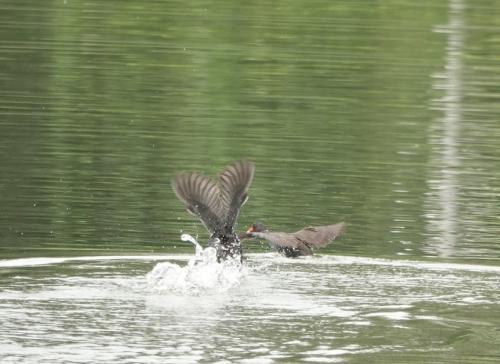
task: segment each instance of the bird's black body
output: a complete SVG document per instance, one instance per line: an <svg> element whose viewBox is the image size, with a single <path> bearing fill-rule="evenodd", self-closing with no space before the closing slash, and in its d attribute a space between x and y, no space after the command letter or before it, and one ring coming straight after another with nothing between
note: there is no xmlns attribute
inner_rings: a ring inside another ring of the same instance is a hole
<svg viewBox="0 0 500 364"><path fill-rule="evenodd" d="M237 234L233 232L225 232L223 233L216 233L211 236L209 243L209 245L216 248L218 261L225 260L230 257L238 257L242 260L242 249L241 242Z"/></svg>

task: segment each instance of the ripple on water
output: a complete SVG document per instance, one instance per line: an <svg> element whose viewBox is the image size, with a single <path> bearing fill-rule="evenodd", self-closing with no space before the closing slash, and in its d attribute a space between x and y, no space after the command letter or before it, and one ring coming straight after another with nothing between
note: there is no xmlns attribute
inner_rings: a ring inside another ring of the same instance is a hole
<svg viewBox="0 0 500 364"><path fill-rule="evenodd" d="M2 362L29 362L41 357L51 362L87 362L101 359L158 362L181 362L212 361L256 362L291 361L334 362L348 358L397 352L439 352L450 351L450 342L463 346L467 344L453 339L457 333L473 328L465 338L476 344L481 342L483 329L500 323L491 313L499 308L500 267L334 256L319 256L290 260L275 254L249 254L243 267L237 262L217 263L212 248L201 250L194 256L185 255L165 256L162 263L154 263L160 257L89 257L28 260L0 261L0 270L10 271L15 267L16 275L5 275L0 291L1 316L0 347Z"/></svg>

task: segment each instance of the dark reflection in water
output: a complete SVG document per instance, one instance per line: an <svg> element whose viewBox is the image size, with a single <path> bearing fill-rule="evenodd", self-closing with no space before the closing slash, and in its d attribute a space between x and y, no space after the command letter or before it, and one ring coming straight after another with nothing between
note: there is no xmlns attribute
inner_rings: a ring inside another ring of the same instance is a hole
<svg viewBox="0 0 500 364"><path fill-rule="evenodd" d="M443 1L399 2L345 1L216 3L212 2L62 1L4 0L0 7L0 257L81 254L83 249L103 253L110 251L180 252L179 231L204 234L204 228L185 213L170 189L169 180L178 170L193 169L214 173L231 160L246 157L257 163L257 171L249 202L241 213L241 226L260 219L275 229L293 230L308 224L324 224L346 220L349 234L324 253L395 257L401 255L498 261L498 242L500 184L499 63L499 6L496 1ZM254 243L248 250L262 249Z"/></svg>

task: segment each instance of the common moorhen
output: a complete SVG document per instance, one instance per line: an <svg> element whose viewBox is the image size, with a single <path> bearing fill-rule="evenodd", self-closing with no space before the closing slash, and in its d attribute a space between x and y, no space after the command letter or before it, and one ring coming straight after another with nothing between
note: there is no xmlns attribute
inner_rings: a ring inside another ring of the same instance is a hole
<svg viewBox="0 0 500 364"><path fill-rule="evenodd" d="M209 177L193 172L184 172L177 175L172 179L173 190L189 212L199 218L210 234L209 245L215 247L217 254L217 258L219 262L229 257L242 258L242 250L240 240L234 230L240 208L248 199L247 192L252 181L254 173L254 165L247 161L238 161L225 167L220 174L216 182Z"/></svg>
<svg viewBox="0 0 500 364"><path fill-rule="evenodd" d="M268 241L271 247L287 257L295 257L313 254L313 249L324 247L326 246L343 232L345 228L345 222L332 225L320 226L310 226L293 233L275 232L269 231L263 224L259 223L254 224L246 231L246 236L250 238L261 238Z"/></svg>

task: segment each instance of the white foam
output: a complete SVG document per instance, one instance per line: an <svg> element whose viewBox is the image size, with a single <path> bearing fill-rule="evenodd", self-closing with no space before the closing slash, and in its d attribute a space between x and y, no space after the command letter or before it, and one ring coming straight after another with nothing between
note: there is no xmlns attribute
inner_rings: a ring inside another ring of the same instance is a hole
<svg viewBox="0 0 500 364"><path fill-rule="evenodd" d="M289 264L326 265L332 264L333 265L371 265L380 266L403 267L428 270L460 270L476 272L491 272L500 273L500 266L473 264L452 263L434 262L428 262L418 261L375 258L344 256L332 256L328 255L320 256L312 256L293 259L283 257L274 253L269 253L275 255L274 260L277 262L281 262ZM250 254L248 256L255 256L259 254ZM271 257L268 253L266 256Z"/></svg>
<svg viewBox="0 0 500 364"><path fill-rule="evenodd" d="M215 293L225 292L227 290L240 284L242 277L246 275L246 271L243 267L239 258L229 259L220 263L217 262L216 249L212 247L203 249L193 237L188 234L182 234L181 240L191 242L195 247L195 256L191 257L186 266L180 266L177 264L169 262L163 262L156 265L150 273L146 276L148 288L152 291L158 293L169 293L173 292L186 294Z"/></svg>
<svg viewBox="0 0 500 364"><path fill-rule="evenodd" d="M404 267L428 270L460 270L476 272L489 272L500 273L500 266L473 264L431 262L361 257L327 255L321 256L317 255L310 257L305 257L294 259L286 258L276 253L251 253L244 256L261 261L261 260L272 261L276 263L318 265L339 265L346 264ZM93 256L71 257L38 257L0 260L0 268L9 268L59 264L67 262L92 261L131 260L146 261L165 260L188 261L194 257L188 254L166 254L164 255L133 255ZM192 242L195 246L197 252L204 249L188 234L181 235L182 240Z"/></svg>
<svg viewBox="0 0 500 364"><path fill-rule="evenodd" d="M46 265L58 264L71 261L99 261L122 260L143 260L147 261L156 260L189 260L190 255L182 254L170 254L168 255L141 255L109 256L93 256L71 257L38 257L28 258L10 259L0 260L0 268L5 268L24 267Z"/></svg>
<svg viewBox="0 0 500 364"><path fill-rule="evenodd" d="M385 318L391 320L407 320L411 319L409 313L402 311L396 311L394 312L377 312L371 313L364 315L367 317L380 317Z"/></svg>

